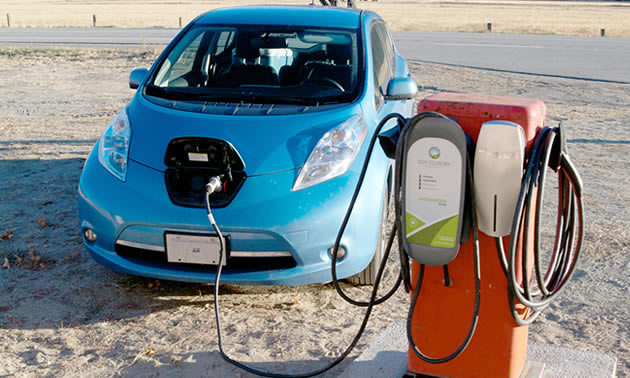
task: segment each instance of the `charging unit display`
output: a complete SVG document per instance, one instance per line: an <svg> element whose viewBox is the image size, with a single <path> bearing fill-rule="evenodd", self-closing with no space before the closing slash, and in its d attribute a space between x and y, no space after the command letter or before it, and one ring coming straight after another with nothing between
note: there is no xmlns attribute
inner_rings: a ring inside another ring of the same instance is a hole
<svg viewBox="0 0 630 378"><path fill-rule="evenodd" d="M431 114L417 117L408 125L409 130L404 139L405 143L401 144L402 155L407 157L402 160L401 190L405 193L401 196L402 208L402 215L405 219L401 226L403 247L412 259L428 265L446 265L456 257L459 248L464 206L467 150L466 136L456 123L445 117Z"/></svg>
<svg viewBox="0 0 630 378"><path fill-rule="evenodd" d="M561 128L544 128L545 106L538 100L443 93L421 101L417 109L424 112L409 120L397 114L389 115L380 123L371 139L359 179L338 234L332 255L331 268L333 285L342 298L352 304L366 308L364 318L356 336L342 354L326 366L315 371L291 375L261 371L229 358L222 347L218 288L226 250L221 232L212 214L209 197L221 188L222 177L213 178L205 188L208 219L222 244L214 287L216 320L220 353L225 360L251 373L272 377L308 377L323 373L343 360L357 343L368 322L373 306L385 302L403 282L408 291L413 289L407 324L409 351L408 373L440 376L517 377L524 367L527 343L527 327L564 288L575 267L581 245L583 217L581 180L566 151ZM339 284L335 269L339 245L363 182L372 153L382 127L394 118L400 126L381 135L381 143L387 155L396 159L394 198L396 209L396 220L368 302L356 301L345 294ZM556 240L545 272L540 249L540 219L547 166L557 171L559 191ZM400 246L400 273L393 287L383 297L377 298L378 287L396 235ZM471 147L476 140L476 151Z"/></svg>

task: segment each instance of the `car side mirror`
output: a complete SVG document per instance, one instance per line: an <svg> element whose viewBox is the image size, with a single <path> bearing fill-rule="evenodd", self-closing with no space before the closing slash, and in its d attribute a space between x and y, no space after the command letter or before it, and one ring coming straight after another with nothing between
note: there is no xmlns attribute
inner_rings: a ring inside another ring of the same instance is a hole
<svg viewBox="0 0 630 378"><path fill-rule="evenodd" d="M418 89L417 85L414 80L408 77L400 77L391 79L387 87L387 92L385 96L385 100L404 100L413 99L417 93Z"/></svg>
<svg viewBox="0 0 630 378"><path fill-rule="evenodd" d="M129 87L132 89L137 89L144 80L148 74L148 70L144 68L139 68L132 70L129 76Z"/></svg>

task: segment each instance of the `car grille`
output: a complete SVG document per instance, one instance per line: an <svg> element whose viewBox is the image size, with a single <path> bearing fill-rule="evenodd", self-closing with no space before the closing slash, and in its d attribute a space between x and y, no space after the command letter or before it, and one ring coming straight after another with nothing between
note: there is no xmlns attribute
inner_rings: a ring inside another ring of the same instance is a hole
<svg viewBox="0 0 630 378"><path fill-rule="evenodd" d="M120 256L135 263L142 264L150 264L151 266L184 271L205 272L214 272L217 267L210 265L184 264L178 263L169 263L165 252L124 245L116 243L115 252ZM240 257L233 256L228 259L226 265L223 269L224 273L253 272L293 268L298 266L292 256L264 257L256 257L253 252L250 256L244 257Z"/></svg>

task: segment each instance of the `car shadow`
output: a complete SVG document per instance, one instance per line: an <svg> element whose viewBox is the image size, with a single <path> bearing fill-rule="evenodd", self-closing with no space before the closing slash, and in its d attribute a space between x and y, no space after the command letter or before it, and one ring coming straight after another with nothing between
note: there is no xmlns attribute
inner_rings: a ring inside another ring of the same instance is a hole
<svg viewBox="0 0 630 378"><path fill-rule="evenodd" d="M224 361L219 351L197 352L176 354L149 349L141 352L135 357L131 364L120 372L125 376L225 376L258 377ZM407 363L407 351L384 350L378 352L370 359L358 359L350 357L318 377L399 377L405 374ZM247 362L228 351L228 356L252 368L273 374L284 374L288 376L302 374L326 367L334 360L330 358L315 358L307 360L288 361L280 359L275 361L255 362ZM265 355L265 350L260 353Z"/></svg>
<svg viewBox="0 0 630 378"><path fill-rule="evenodd" d="M193 306L202 308L213 305L213 286L209 284L196 284L157 280L116 273L96 263L87 253L78 234L77 205L77 189L84 158L0 160L0 172L3 178L0 182L0 329L54 329L143 317L158 312ZM235 301L240 296L254 295L285 294L289 297L298 291L327 292L335 292L330 284L294 287L280 286L220 286L220 293Z"/></svg>
<svg viewBox="0 0 630 378"><path fill-rule="evenodd" d="M132 364L121 371L122 376L182 376L186 377L193 376L240 377L259 377L226 362L219 352L215 351L174 354L156 351L155 354L140 353L135 359ZM333 359L319 359L315 358L310 360L284 361L280 360L276 362L242 362L249 367L259 370L279 374L293 375L313 371L324 367L331 363ZM352 363L352 358L347 360L318 377L339 377L347 366ZM239 358L228 353L230 357L239 360ZM265 354L265 350L260 353Z"/></svg>

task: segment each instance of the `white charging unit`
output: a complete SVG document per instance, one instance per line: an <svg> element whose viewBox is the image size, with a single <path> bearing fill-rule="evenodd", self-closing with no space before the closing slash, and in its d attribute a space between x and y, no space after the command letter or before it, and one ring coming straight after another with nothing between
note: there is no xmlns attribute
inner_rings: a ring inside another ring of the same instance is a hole
<svg viewBox="0 0 630 378"><path fill-rule="evenodd" d="M510 234L523 174L526 143L525 135L522 127L514 122L504 121L490 121L483 123L477 141L474 162L474 188L479 230L490 236L498 237L505 236Z"/></svg>

